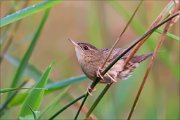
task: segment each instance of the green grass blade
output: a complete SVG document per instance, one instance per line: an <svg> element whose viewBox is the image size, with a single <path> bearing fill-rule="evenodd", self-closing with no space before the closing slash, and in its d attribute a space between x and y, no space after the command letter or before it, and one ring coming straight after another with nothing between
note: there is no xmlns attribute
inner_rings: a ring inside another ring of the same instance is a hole
<svg viewBox="0 0 180 120"><path fill-rule="evenodd" d="M86 114L85 119L89 119L89 117L98 104L108 90L112 84L112 83L108 84L106 86L102 91L95 101Z"/></svg>
<svg viewBox="0 0 180 120"><path fill-rule="evenodd" d="M49 14L50 10L49 8L45 13L45 14L37 30L35 36L34 34L34 38L33 38L31 43L22 60L15 75L15 76L11 85L11 89L12 88L16 87L19 82L20 81L26 67L31 56L37 41L43 28L43 26L44 26Z"/></svg>
<svg viewBox="0 0 180 120"><path fill-rule="evenodd" d="M53 83L49 83L46 87L48 89L47 93L48 92L60 89L69 85L73 84L77 82L83 81L84 80L88 78L84 75L80 75L80 76L73 77L63 80L58 80L58 81ZM41 76L41 72L36 68L32 65L28 64L26 67L27 75L28 75L34 79L38 80L36 79L38 78ZM5 58L6 59L12 64L16 66L18 66L18 65L20 61L15 57L10 55L6 55Z"/></svg>
<svg viewBox="0 0 180 120"><path fill-rule="evenodd" d="M41 78L42 72L39 70L34 66L30 64L27 64L26 68L25 69L25 73L24 74L29 76L34 80L36 81L39 80L40 76ZM20 60L17 58L11 55L7 54L6 53L5 58L9 63L10 63L16 67L18 67L20 63ZM52 80L50 79L47 81L51 83Z"/></svg>
<svg viewBox="0 0 180 120"><path fill-rule="evenodd" d="M87 79L88 78L84 75L79 75L81 76L73 77L63 80L59 80L58 82L52 83L47 84L45 88L46 88L46 92L44 93L49 94L55 91L56 90L57 90L61 89L65 87L76 83ZM28 94L29 93L19 93L21 94L17 94L11 102L10 101L9 107L15 106L23 102L26 97Z"/></svg>
<svg viewBox="0 0 180 120"><path fill-rule="evenodd" d="M16 106L23 103L23 102L28 95L28 93L26 92L22 92L24 93L20 93L15 96L10 102L8 105L9 108Z"/></svg>
<svg viewBox="0 0 180 120"><path fill-rule="evenodd" d="M0 89L0 93L4 93L9 92L20 90L27 89L33 89L31 88L3 88L5 89ZM35 88L38 89L45 89L43 88Z"/></svg>
<svg viewBox="0 0 180 120"><path fill-rule="evenodd" d="M67 92L69 88L68 86L67 88L62 91L60 92L62 93L58 93L60 94L56 96L48 106L47 104L47 107L43 109L38 118L39 119L44 115L49 112L53 110L54 107L55 109L55 107L58 103L61 98L62 100L62 98Z"/></svg>
<svg viewBox="0 0 180 120"><path fill-rule="evenodd" d="M28 105L28 106L31 111L33 115L34 120L37 120L37 117L35 112L29 104Z"/></svg>
<svg viewBox="0 0 180 120"><path fill-rule="evenodd" d="M80 76L68 78L69 79L59 81L57 82L51 83L46 86L47 92L53 92L51 91L57 90L61 88L63 88L69 85L82 81L86 80L88 78L84 75L80 75Z"/></svg>
<svg viewBox="0 0 180 120"><path fill-rule="evenodd" d="M12 14L8 15L5 17L1 19L0 20L0 27L2 27L9 24L21 19L25 17L29 16L38 12L42 10L44 10L48 8L50 8L55 5L59 3L61 0L47 0L38 4L34 5L31 6L18 11Z"/></svg>
<svg viewBox="0 0 180 120"><path fill-rule="evenodd" d="M30 88L2 88L4 89L0 89L0 93L3 93L15 91L25 89L32 89Z"/></svg>
<svg viewBox="0 0 180 120"><path fill-rule="evenodd" d="M44 95L45 90L40 90L32 89L32 90L26 98L23 104L20 112L19 117L24 117L28 115L31 115L31 111L29 110L27 105L30 105L34 111L37 111L41 103L42 99ZM34 87L35 88L45 88L45 87L47 83L48 78L52 68L52 63L45 71L40 80L38 81Z"/></svg>
<svg viewBox="0 0 180 120"><path fill-rule="evenodd" d="M82 94L82 95L72 101L67 104L57 112L55 113L53 113L55 114L48 119L48 120L52 120L58 115L72 105L81 99L85 97L86 94Z"/></svg>
<svg viewBox="0 0 180 120"><path fill-rule="evenodd" d="M180 38L172 34L167 32L166 36L170 38L175 40L180 41ZM162 34L164 32L160 29L156 29L155 31L158 33Z"/></svg>
<svg viewBox="0 0 180 120"><path fill-rule="evenodd" d="M49 90L46 92L52 92L52 91L60 89L67 86L75 83L78 82L88 79L87 78L85 75L81 75L79 76L73 77L63 80L58 80L58 82L54 82L54 83L51 82L45 87ZM33 79L37 80L42 75L40 71L32 65L28 64L26 67L26 74L33 78ZM16 66L18 66L18 65L20 61L15 57L10 55L6 55L5 58L6 59L12 64ZM53 81L51 80L49 79L49 81Z"/></svg>

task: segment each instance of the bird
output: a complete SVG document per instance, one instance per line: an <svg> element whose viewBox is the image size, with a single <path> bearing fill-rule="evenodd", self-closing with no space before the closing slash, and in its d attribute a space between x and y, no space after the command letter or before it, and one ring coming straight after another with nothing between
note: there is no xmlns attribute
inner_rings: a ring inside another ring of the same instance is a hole
<svg viewBox="0 0 180 120"><path fill-rule="evenodd" d="M101 72L105 70L106 67L122 53L125 49L119 48L115 48L107 61L104 67L105 68L101 68L106 59L109 54L111 49L105 48L97 48L94 46L88 43L77 42L74 40L69 38L69 41L74 45L77 58L78 61L82 69L82 70L89 79L93 81L97 79L97 77L100 77L101 78L100 83L103 83L108 84L113 82L117 82L117 80L126 80L132 75L133 71L137 68L140 63L144 61L148 58L152 56L152 53L145 54L139 55L132 57L130 61L124 66L126 58L127 58L130 53L129 51L126 55L125 55L113 65L103 77L101 74Z"/></svg>

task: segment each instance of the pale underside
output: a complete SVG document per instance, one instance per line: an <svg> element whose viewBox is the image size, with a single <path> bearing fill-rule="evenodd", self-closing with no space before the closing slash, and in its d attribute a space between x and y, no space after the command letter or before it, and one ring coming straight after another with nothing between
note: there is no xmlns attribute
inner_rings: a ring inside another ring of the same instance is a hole
<svg viewBox="0 0 180 120"><path fill-rule="evenodd" d="M105 79L100 81L100 82L104 83L108 83L112 82L111 76L115 81L120 80L126 80L132 75L133 71L138 65L138 63L135 63L129 62L125 68L123 67L124 65L124 59L119 60L104 76ZM110 74L110 78L109 76Z"/></svg>

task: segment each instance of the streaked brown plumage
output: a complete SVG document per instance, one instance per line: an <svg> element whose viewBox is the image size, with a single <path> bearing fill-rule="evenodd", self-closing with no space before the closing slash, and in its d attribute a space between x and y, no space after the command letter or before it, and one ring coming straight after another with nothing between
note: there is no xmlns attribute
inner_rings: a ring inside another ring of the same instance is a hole
<svg viewBox="0 0 180 120"><path fill-rule="evenodd" d="M86 43L80 43L73 41L75 40L70 39L70 41L74 44L77 58L80 65L83 71L87 76L89 78L94 81L97 77L97 72L100 67L101 67L108 55L110 51L110 49L99 49L90 44ZM124 66L124 62L127 57L128 53L118 61L104 76L102 80L99 81L102 83L108 83L112 82L112 77L115 81L119 79L123 80L128 79L131 75L133 71L139 64L140 63L145 60L149 57L152 56L152 53L143 55L135 56L134 56L126 66L127 67L122 67ZM117 57L123 52L123 49L119 48L115 48L117 49L114 49L104 68L105 68Z"/></svg>

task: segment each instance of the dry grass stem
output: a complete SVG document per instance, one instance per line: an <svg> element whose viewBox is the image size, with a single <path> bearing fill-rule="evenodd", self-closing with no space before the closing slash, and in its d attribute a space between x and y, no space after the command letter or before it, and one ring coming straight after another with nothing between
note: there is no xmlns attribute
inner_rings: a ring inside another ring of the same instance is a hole
<svg viewBox="0 0 180 120"><path fill-rule="evenodd" d="M143 1L144 0L141 0L134 12L132 16L131 17L123 30L113 45L108 55L103 64L101 68L103 69L107 61L112 53L112 51L113 51L115 47L121 39L122 36L131 22L133 19L139 8Z"/></svg>
<svg viewBox="0 0 180 120"><path fill-rule="evenodd" d="M10 33L9 38L7 41L7 43L4 48L0 54L0 65L2 63L4 56L8 50L13 40L16 35L22 20L18 21L15 25L15 26L12 31L14 31ZM28 0L25 2L24 3L22 7L23 8L27 6L28 4ZM13 11L13 9L9 11L9 14L12 10ZM8 30L8 27L7 28Z"/></svg>
<svg viewBox="0 0 180 120"><path fill-rule="evenodd" d="M149 29L149 30L154 28L154 26L156 26L159 22L160 24L160 22L164 16L169 12L167 11L170 11L169 7L173 5L172 3L175 3L172 1L170 1L166 6L155 20L151 25ZM132 52L131 52L125 61L124 66L125 67L130 60L131 60L134 55L144 43L149 37L151 34L149 35L145 38L139 43L137 44L139 45L136 45ZM175 6L174 7L175 9Z"/></svg>
<svg viewBox="0 0 180 120"><path fill-rule="evenodd" d="M165 27L165 28L160 38L160 40L154 51L152 59L147 69L142 82L139 89L135 99L132 107L130 112L128 116L128 119L126 120L130 120L135 107L142 91L144 87L144 85L147 79L149 73L155 61L158 51L161 46L163 42L168 29L170 25L171 21L169 21Z"/></svg>
<svg viewBox="0 0 180 120"><path fill-rule="evenodd" d="M142 82L139 89L135 99L132 107L130 112L128 116L128 119L126 120L130 120L133 112L137 103L138 100L143 89L148 76L151 69L154 63L157 56L157 54L159 50L162 45L162 44L164 41L166 34L172 23L173 22L174 24L173 20L173 18L171 21L167 22L166 26L164 28L163 32L160 37L160 40L157 45L154 51L152 59L149 65L148 66L148 67L145 74ZM175 14L173 13L178 12L178 8L180 7L175 6L173 10L171 11L174 11L170 14Z"/></svg>
<svg viewBox="0 0 180 120"><path fill-rule="evenodd" d="M89 111L88 107L84 105L82 109L81 108L81 113L85 114L84 115ZM97 120L97 117L92 113L90 116L90 120L92 119L93 120ZM80 107L80 103L78 102L73 106L77 109Z"/></svg>

